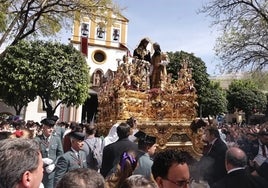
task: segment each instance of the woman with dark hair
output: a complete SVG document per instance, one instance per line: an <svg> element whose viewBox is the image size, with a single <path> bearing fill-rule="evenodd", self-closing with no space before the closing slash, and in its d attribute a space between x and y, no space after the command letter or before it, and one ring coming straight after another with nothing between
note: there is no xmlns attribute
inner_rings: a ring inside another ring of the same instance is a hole
<svg viewBox="0 0 268 188"><path fill-rule="evenodd" d="M137 164L136 159L136 155L135 151L130 150L123 153L120 158L120 162L113 168L117 168L116 169L112 169L112 171L115 171L105 178L106 181L105 186L107 188L118 188L128 177L132 175L133 171L136 167Z"/></svg>

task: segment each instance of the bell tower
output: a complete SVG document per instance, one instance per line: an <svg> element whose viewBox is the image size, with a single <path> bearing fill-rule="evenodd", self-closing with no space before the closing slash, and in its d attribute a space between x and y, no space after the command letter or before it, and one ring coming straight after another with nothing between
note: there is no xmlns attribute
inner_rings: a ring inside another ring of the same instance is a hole
<svg viewBox="0 0 268 188"><path fill-rule="evenodd" d="M129 53L127 46L127 40L128 24L129 20L123 16L119 14L116 15L109 11L108 16L109 19L104 20L101 16L92 18L80 15L79 21L74 21L73 30L71 41L74 47L82 52L85 56L90 69L90 80L91 82L89 94L90 95L82 107L82 114L81 120L84 121L89 122L96 117L98 105L98 93L99 89L109 78L113 76L123 58L123 56Z"/></svg>
<svg viewBox="0 0 268 188"><path fill-rule="evenodd" d="M74 21L73 34L71 39L71 43L85 55L87 59L87 62L90 68L90 73L92 85L94 88L100 85L105 77L108 71L117 71L118 62L122 60L123 56L128 53L127 43L128 19L121 15L114 15L112 12L108 14L111 19L104 21L100 18L97 17L92 20L87 17L81 17L80 21Z"/></svg>

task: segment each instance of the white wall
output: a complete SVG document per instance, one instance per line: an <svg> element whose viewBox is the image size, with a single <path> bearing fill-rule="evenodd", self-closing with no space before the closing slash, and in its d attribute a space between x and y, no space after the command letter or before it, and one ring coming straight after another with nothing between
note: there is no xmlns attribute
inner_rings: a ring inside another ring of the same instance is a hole
<svg viewBox="0 0 268 188"><path fill-rule="evenodd" d="M92 75L96 69L100 69L103 70L104 75L107 71L109 69L113 71L116 71L118 66L117 58L122 60L123 56L126 55L126 49L125 51L117 49L112 49L103 47L93 46L89 46L88 49L88 53L87 62L90 68L90 75ZM97 50L101 50L104 52L105 52L107 58L104 64L96 64L92 59L91 54ZM80 44L73 44L76 49L80 50Z"/></svg>

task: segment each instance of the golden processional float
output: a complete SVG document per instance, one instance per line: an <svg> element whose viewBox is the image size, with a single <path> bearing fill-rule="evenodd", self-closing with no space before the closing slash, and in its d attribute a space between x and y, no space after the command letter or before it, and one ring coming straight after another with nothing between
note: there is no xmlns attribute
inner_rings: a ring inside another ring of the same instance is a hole
<svg viewBox="0 0 268 188"><path fill-rule="evenodd" d="M181 69L178 73L178 80L172 82L171 75L162 74L161 79L161 84L160 88L156 88L150 89L150 66L149 62L143 60L133 59L131 62L126 61L118 66L118 68L114 75L103 84L99 91L98 104L99 102L97 119L99 130L103 135L107 135L113 124L125 121L131 117L135 117L138 121L138 128L148 134L157 137L158 149L174 148L178 148L188 152L198 159L201 155L203 145L201 141L201 137L202 133L198 132L193 132L190 127L191 122L196 118L196 103L197 95L193 86L194 82L192 78L191 69L187 66L188 62L184 61Z"/></svg>

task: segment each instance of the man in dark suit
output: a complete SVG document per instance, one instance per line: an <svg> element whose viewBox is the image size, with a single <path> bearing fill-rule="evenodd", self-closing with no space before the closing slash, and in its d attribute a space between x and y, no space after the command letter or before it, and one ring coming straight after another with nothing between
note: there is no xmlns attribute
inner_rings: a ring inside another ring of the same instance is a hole
<svg viewBox="0 0 268 188"><path fill-rule="evenodd" d="M240 145L240 147L246 154L248 158L250 170L253 171L257 170L262 164L264 161L268 159L268 146L267 148L268 142L268 127L265 126L267 125L263 125L263 126L259 132L254 134L256 138L254 140L250 140L242 145Z"/></svg>
<svg viewBox="0 0 268 188"><path fill-rule="evenodd" d="M258 153L259 147L258 136L256 132L253 132L253 130L249 130L244 136L242 133L242 139L238 141L239 148L243 150L246 154L248 159L249 170L251 171L255 170L255 166L253 161L255 157Z"/></svg>
<svg viewBox="0 0 268 188"><path fill-rule="evenodd" d="M260 176L266 179L267 183L268 181L268 158L267 160L263 162L261 166L251 173L251 174L256 176Z"/></svg>
<svg viewBox="0 0 268 188"><path fill-rule="evenodd" d="M225 143L221 140L219 132L217 128L215 127L210 127L205 130L205 136L206 140L209 144L208 150L206 154L205 152L203 156L200 160L199 164L200 172L202 172L201 176L203 176L203 179L208 182L210 186L215 182L217 181L226 175L225 162L225 154L227 150L227 147Z"/></svg>
<svg viewBox="0 0 268 188"><path fill-rule="evenodd" d="M126 123L123 122L122 124L121 122L117 128L117 132L118 136L119 137L117 141L111 144L104 147L103 154L102 166L100 170L100 173L105 177L111 173L111 171L119 162L121 154L126 151L132 150L136 152L137 152L138 148L137 144L132 142L128 139L128 137L130 134L130 126Z"/></svg>
<svg viewBox="0 0 268 188"><path fill-rule="evenodd" d="M227 150L225 157L225 164L227 172L227 175L223 178L214 184L211 188L236 188L240 187L247 188L266 188L268 187L268 183L262 178L257 176L252 176L246 169L247 161L247 157L244 151L236 147L232 147Z"/></svg>
<svg viewBox="0 0 268 188"><path fill-rule="evenodd" d="M54 133L54 127L55 121L48 118L44 118L41 122L43 126L42 129L42 135L38 135L35 139L39 143L42 156L44 164L44 174L42 182L43 183L45 188L53 188L54 182L54 171L56 161L59 156L63 154L63 149L61 140L59 136L55 134Z"/></svg>
<svg viewBox="0 0 268 188"><path fill-rule="evenodd" d="M84 142L85 136L85 134L81 132L74 131L69 134L71 141L71 149L59 157L57 161L55 171L55 175L54 184L56 185L64 175L66 173L71 170L79 168L88 168L88 166L86 160L86 155L84 151L82 150Z"/></svg>
<svg viewBox="0 0 268 188"><path fill-rule="evenodd" d="M258 134L258 149L256 153L256 155L253 161L254 161L255 165L256 165L256 169L261 166L264 161L268 159L268 146L267 148L268 142L268 126L263 125L263 129L262 127Z"/></svg>

